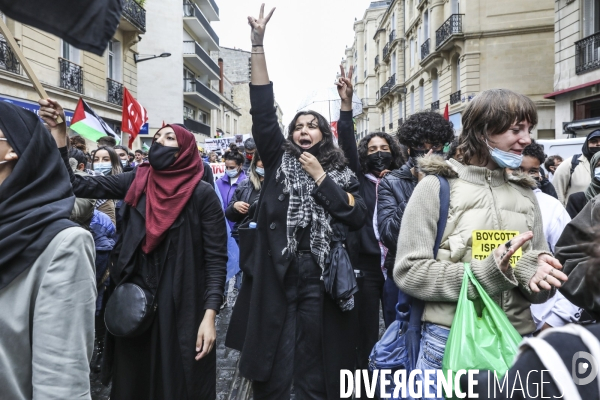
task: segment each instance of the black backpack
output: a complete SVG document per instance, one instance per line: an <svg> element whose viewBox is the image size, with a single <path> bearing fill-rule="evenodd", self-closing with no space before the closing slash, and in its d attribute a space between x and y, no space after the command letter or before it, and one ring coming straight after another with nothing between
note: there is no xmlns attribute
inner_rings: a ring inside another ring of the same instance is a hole
<svg viewBox="0 0 600 400"><path fill-rule="evenodd" d="M568 188L570 187L571 183L571 178L574 172L580 161L579 159L582 154L574 154L571 160L571 166L569 180L567 187Z"/></svg>

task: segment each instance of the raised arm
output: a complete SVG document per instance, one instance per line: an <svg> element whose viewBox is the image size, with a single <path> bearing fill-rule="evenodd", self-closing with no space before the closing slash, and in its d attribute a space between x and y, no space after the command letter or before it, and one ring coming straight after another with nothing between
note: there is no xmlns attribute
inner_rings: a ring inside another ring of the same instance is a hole
<svg viewBox="0 0 600 400"><path fill-rule="evenodd" d="M354 128L352 118L352 101L353 91L352 80L353 69L352 65L346 77L344 67L340 65L341 76L336 83L341 102L341 107L340 118L338 122L338 136L339 144L349 162L348 167L356 174L362 173L360 165L357 146L354 134Z"/></svg>

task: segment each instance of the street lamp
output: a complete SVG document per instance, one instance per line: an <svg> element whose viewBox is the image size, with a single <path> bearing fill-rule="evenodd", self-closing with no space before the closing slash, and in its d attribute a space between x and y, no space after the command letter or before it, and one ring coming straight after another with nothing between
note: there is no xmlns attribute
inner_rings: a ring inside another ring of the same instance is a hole
<svg viewBox="0 0 600 400"><path fill-rule="evenodd" d="M171 53L163 53L159 55L154 55L144 58L139 58L139 56L138 55L134 53L134 61L136 64L140 62L149 60L157 58L166 58L171 56Z"/></svg>

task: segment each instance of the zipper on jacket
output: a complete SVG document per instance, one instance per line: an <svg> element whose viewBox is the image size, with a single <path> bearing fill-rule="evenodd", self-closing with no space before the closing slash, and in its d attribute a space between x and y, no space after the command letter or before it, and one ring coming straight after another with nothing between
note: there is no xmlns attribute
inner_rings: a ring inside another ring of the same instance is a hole
<svg viewBox="0 0 600 400"><path fill-rule="evenodd" d="M500 214L498 210L495 197L492 188L491 184L492 172L491 170L487 170L486 173L486 178L488 182L488 188L489 188L495 213L496 213L498 226L497 227L499 230L501 227L501 221ZM502 310L506 312L504 302L504 291L503 291L501 292L500 293L500 306Z"/></svg>

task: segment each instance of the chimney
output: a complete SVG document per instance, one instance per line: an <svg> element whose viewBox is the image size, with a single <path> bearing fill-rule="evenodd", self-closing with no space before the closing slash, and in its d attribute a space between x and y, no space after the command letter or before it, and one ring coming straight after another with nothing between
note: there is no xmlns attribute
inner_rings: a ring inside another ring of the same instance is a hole
<svg viewBox="0 0 600 400"><path fill-rule="evenodd" d="M224 59L220 58L218 59L218 63L220 71L219 89L219 93L222 94L223 94L223 83L224 73L223 60Z"/></svg>

